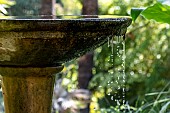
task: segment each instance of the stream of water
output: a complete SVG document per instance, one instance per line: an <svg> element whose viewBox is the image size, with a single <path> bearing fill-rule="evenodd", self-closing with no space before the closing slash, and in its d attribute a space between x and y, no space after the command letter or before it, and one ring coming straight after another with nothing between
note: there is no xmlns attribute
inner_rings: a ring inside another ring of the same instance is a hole
<svg viewBox="0 0 170 113"><path fill-rule="evenodd" d="M118 111L124 109L123 112L127 112L125 110L127 105L126 94L126 82L125 65L125 61L126 57L125 52L125 43L124 36L118 36L114 37L108 37L108 47L111 49L110 60L109 62L112 68L109 71L108 69L109 75L112 79L111 80L113 81L108 81L108 86L110 86L110 91L108 92L108 96L111 96L111 100L116 104Z"/></svg>

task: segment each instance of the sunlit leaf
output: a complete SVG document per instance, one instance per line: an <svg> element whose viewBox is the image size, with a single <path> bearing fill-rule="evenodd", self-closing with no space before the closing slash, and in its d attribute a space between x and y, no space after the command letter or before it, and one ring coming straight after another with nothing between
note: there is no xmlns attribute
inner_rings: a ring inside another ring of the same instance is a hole
<svg viewBox="0 0 170 113"><path fill-rule="evenodd" d="M170 6L166 5L164 5L158 2L159 3L154 4L154 5L149 7L142 12L141 15L145 17L145 18L151 20L149 19L153 19L158 22L166 23L170 24Z"/></svg>
<svg viewBox="0 0 170 113"><path fill-rule="evenodd" d="M141 13L144 9L145 8L132 8L131 11L131 16L133 21L135 21L137 18Z"/></svg>
<svg viewBox="0 0 170 113"><path fill-rule="evenodd" d="M5 8L1 5L0 6L0 12L4 13L2 14L7 14L8 13Z"/></svg>
<svg viewBox="0 0 170 113"><path fill-rule="evenodd" d="M13 5L16 3L14 1L4 0L0 0L0 4Z"/></svg>

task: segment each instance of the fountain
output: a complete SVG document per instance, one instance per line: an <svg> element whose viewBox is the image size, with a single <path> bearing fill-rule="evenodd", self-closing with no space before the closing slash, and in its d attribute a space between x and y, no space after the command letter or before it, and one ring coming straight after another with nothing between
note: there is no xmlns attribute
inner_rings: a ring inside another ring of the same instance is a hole
<svg viewBox="0 0 170 113"><path fill-rule="evenodd" d="M28 16L26 17L0 17L0 75L2 75L2 85L5 108L6 113L51 113L51 104L53 91L53 87L55 80L54 74L59 73L63 68L62 64L73 59L78 57L84 54L88 51L96 48L107 42L107 36L121 36L125 35L126 30L131 22L131 18L127 17L103 16L56 16L58 17L50 16Z"/></svg>

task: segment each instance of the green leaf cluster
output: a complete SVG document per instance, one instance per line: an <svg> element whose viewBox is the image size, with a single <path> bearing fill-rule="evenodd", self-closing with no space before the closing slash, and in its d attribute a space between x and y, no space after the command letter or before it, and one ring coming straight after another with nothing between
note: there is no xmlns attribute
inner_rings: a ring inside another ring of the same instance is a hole
<svg viewBox="0 0 170 113"><path fill-rule="evenodd" d="M170 6L163 4L162 4L158 2L156 3L152 6L147 7L146 9L142 8L143 9L139 8L132 8L131 11L131 16L134 22L136 20L139 15L141 15L145 18L150 20L152 19L158 22L165 23L166 23L170 24Z"/></svg>

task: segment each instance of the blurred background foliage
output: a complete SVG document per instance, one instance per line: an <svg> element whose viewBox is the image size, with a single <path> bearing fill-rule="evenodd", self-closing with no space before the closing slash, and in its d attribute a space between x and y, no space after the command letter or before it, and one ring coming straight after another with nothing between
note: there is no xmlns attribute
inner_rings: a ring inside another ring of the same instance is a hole
<svg viewBox="0 0 170 113"><path fill-rule="evenodd" d="M128 103L127 109L131 109L132 112L147 113L157 113L161 111L161 113L169 113L170 111L170 71L170 28L169 24L158 23L152 20L151 21L147 20L140 16L128 29L126 36L126 66L125 70L126 74L126 100ZM110 87L117 87L115 82L115 78L120 75L114 74L110 75L109 70L116 69L120 65L117 60L114 61L114 65L108 61L111 56L111 48L109 48L107 44L106 44L101 47L97 48L94 52L94 60L93 77L89 85L89 89L92 93L90 108L90 113L106 113L119 112L115 103L111 98L111 94L112 96L117 89L113 89L108 96L108 91ZM158 1L156 0L98 0L99 10L99 14L108 15L106 14L129 16L130 14L130 9L133 7L146 7L152 5ZM58 75L62 80L62 87L69 92L77 88L78 65L76 60L66 63L63 71ZM37 14L37 10L39 7L39 0L16 0L16 4L11 7L9 11L10 15ZM65 14L80 15L82 7L82 0L56 0L56 14ZM113 81L109 85L107 84L108 80ZM113 57L116 57L115 52ZM166 0L161 0L162 2ZM126 111L130 112L129 110Z"/></svg>
<svg viewBox="0 0 170 113"><path fill-rule="evenodd" d="M167 105L165 113L170 111L170 104L168 104L169 97L170 91L170 85L168 84L170 79L170 44L169 40L170 36L169 24L161 24L154 21L149 21L140 16L129 28L126 35L126 91L126 100L128 101L130 108L134 111L138 111L140 107L143 113L153 112L157 113L162 109L164 105ZM112 76L119 76L114 73L111 77L109 71L113 64L108 61L111 55L111 51L107 44L106 44L101 47L95 50L94 62L95 64L93 71L94 76L90 82L89 88L93 95L91 105L91 113L99 112L103 112L103 113L111 111L116 110L116 105L111 98L114 93L114 91L110 92L113 94L108 95L108 89L111 87L117 87L114 79L113 83L109 85L107 83L108 80L112 79ZM99 14L124 15L129 16L131 7L138 7L138 8L150 6L157 2L157 0L140 0L142 1L132 0L98 0L99 6ZM67 82L63 81L63 85L70 90L74 89L77 83L77 69L78 69L76 61L72 61L67 64L63 72L64 74L64 78ZM76 11L70 14L81 14L81 0L73 0L74 4L78 4L72 8L76 8ZM68 2L62 1L62 6L64 7ZM115 59L114 67L119 66ZM63 8L63 12L67 9ZM76 79L70 79L74 77ZM161 100L168 99L165 101ZM63 14L68 14L67 12ZM166 87L164 86L169 85ZM110 107L113 106L113 108Z"/></svg>

